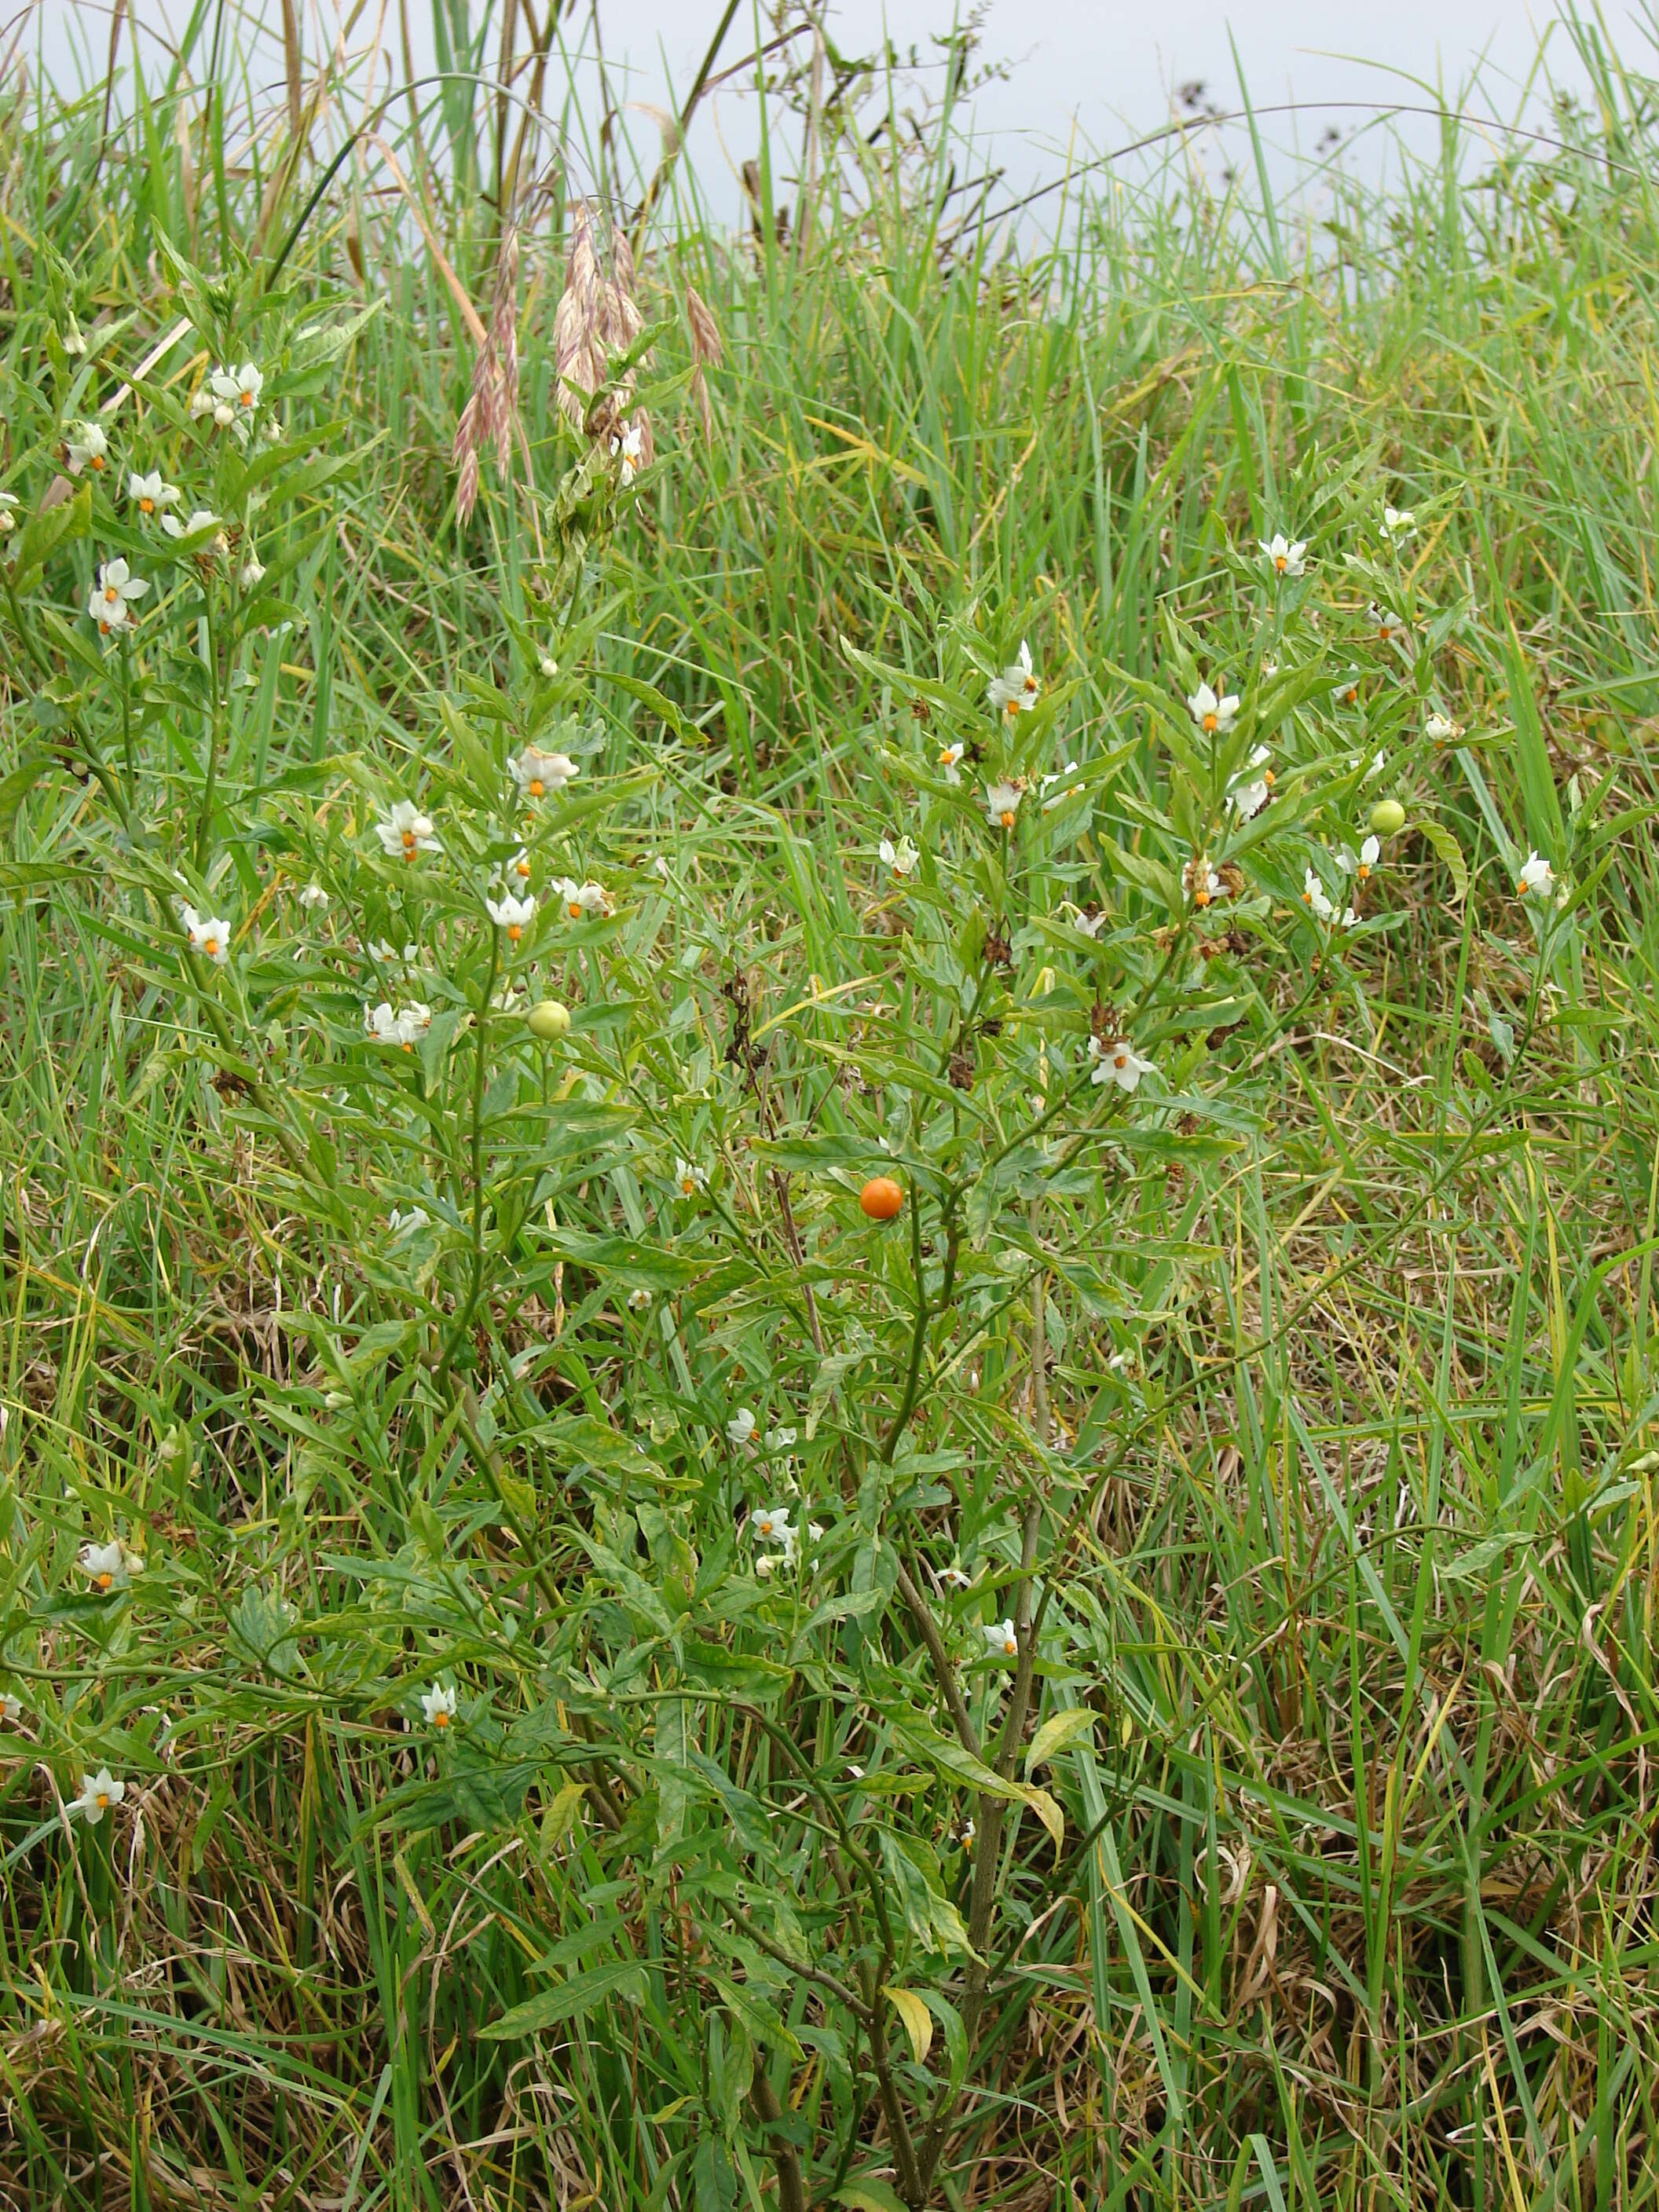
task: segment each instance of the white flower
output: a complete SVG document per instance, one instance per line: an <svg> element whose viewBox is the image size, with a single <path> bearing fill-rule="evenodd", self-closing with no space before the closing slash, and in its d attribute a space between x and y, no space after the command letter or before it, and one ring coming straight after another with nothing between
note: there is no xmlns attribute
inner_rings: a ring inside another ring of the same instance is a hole
<svg viewBox="0 0 1659 2212"><path fill-rule="evenodd" d="M1042 775L1040 783L1040 793L1046 794L1066 778L1078 774L1079 763L1074 760L1067 762L1061 771ZM1044 799L1044 811L1051 811L1068 799L1079 795L1083 787L1080 784L1072 784L1052 797Z"/></svg>
<svg viewBox="0 0 1659 2212"><path fill-rule="evenodd" d="M1267 765L1271 757L1265 744L1255 748L1243 769L1235 777L1227 794L1226 804L1242 823L1249 821L1265 806L1271 796L1275 781L1273 772ZM1259 775L1251 773L1257 769L1263 771Z"/></svg>
<svg viewBox="0 0 1659 2212"><path fill-rule="evenodd" d="M1207 855L1200 855L1186 864L1182 872L1182 887L1196 908L1204 908L1224 892L1224 887L1221 877L1209 861Z"/></svg>
<svg viewBox="0 0 1659 2212"><path fill-rule="evenodd" d="M1061 910L1070 916L1072 926L1091 940L1097 939L1106 925L1109 916L1104 908L1091 913L1067 902L1063 904Z"/></svg>
<svg viewBox="0 0 1659 2212"><path fill-rule="evenodd" d="M126 1584L131 1570L131 1562L125 1547L118 1540L102 1545L88 1544L82 1548L79 1561L80 1568L90 1579L94 1589L103 1594Z"/></svg>
<svg viewBox="0 0 1659 2212"><path fill-rule="evenodd" d="M245 414L251 416L257 408L263 387L263 372L251 361L246 361L234 374L235 405Z"/></svg>
<svg viewBox="0 0 1659 2212"><path fill-rule="evenodd" d="M1276 658L1270 654L1264 655L1260 665L1260 672L1264 678L1270 679L1276 677L1279 672L1279 663Z"/></svg>
<svg viewBox="0 0 1659 2212"><path fill-rule="evenodd" d="M578 884L573 878L564 878L558 882L556 888L571 920L579 920L587 915L605 912L607 906L606 895L602 886L592 880Z"/></svg>
<svg viewBox="0 0 1659 2212"><path fill-rule="evenodd" d="M799 1431L792 1426L779 1426L769 1431L765 1438L768 1451L786 1452L793 1449L798 1440Z"/></svg>
<svg viewBox="0 0 1659 2212"><path fill-rule="evenodd" d="M1379 838L1375 835L1370 835L1362 842L1356 871L1358 881L1364 883L1379 861L1381 848Z"/></svg>
<svg viewBox="0 0 1659 2212"><path fill-rule="evenodd" d="M0 1692L0 1724L14 1724L21 1719L23 1710L21 1702L15 1696L7 1692Z"/></svg>
<svg viewBox="0 0 1659 2212"><path fill-rule="evenodd" d="M961 781L959 765L966 749L963 744L959 742L942 746L938 755L938 763L946 782L952 786L958 786Z"/></svg>
<svg viewBox="0 0 1659 2212"><path fill-rule="evenodd" d="M299 904L307 911L319 911L325 909L329 904L329 894L313 880L298 893Z"/></svg>
<svg viewBox="0 0 1659 2212"><path fill-rule="evenodd" d="M652 1302L652 1291L647 1287L641 1285L629 1293L627 1303L630 1310L636 1312L642 1312L649 1307Z"/></svg>
<svg viewBox="0 0 1659 2212"><path fill-rule="evenodd" d="M908 878L917 867L921 856L919 850L908 836L901 837L896 846L890 840L883 839L878 848L878 858L900 878Z"/></svg>
<svg viewBox="0 0 1659 2212"><path fill-rule="evenodd" d="M386 854L413 862L419 853L442 849L434 834L434 823L410 802L400 799L392 805L387 818L374 824Z"/></svg>
<svg viewBox="0 0 1659 2212"><path fill-rule="evenodd" d="M454 1687L434 1683L431 1690L422 1694L421 1705L426 1720L434 1729L441 1730L447 1729L457 1712L458 1693Z"/></svg>
<svg viewBox="0 0 1659 2212"><path fill-rule="evenodd" d="M393 946L385 940L370 939L366 949L372 959L386 964L412 967L417 964L419 958L419 946L406 943L400 960Z"/></svg>
<svg viewBox="0 0 1659 2212"><path fill-rule="evenodd" d="M1224 735L1231 730L1241 703L1239 696L1218 694L1209 684L1200 683L1194 694L1186 700L1194 720L1206 734Z"/></svg>
<svg viewBox="0 0 1659 2212"><path fill-rule="evenodd" d="M1547 894L1553 890L1555 880L1555 873L1551 864L1534 851L1530 851L1527 860L1519 872L1516 889L1518 896L1525 896L1530 894Z"/></svg>
<svg viewBox="0 0 1659 2212"><path fill-rule="evenodd" d="M1328 922L1334 918L1335 909L1324 888L1322 879L1312 867L1309 866L1304 872L1304 900L1319 921Z"/></svg>
<svg viewBox="0 0 1659 2212"><path fill-rule="evenodd" d="M20 504L18 495L6 491L0 491L0 534L9 533L15 527L17 509Z"/></svg>
<svg viewBox="0 0 1659 2212"><path fill-rule="evenodd" d="M413 1206L406 1211L392 1208L388 1216L388 1225L395 1240L401 1240L429 1225L429 1217L422 1207Z"/></svg>
<svg viewBox="0 0 1659 2212"><path fill-rule="evenodd" d="M1022 640L1017 661L1008 665L988 685L987 699L992 708L1002 711L1011 722L1021 713L1034 710L1041 693L1041 682L1035 673L1028 643Z"/></svg>
<svg viewBox="0 0 1659 2212"><path fill-rule="evenodd" d="M107 636L128 627L133 620L132 605L149 592L149 581L133 576L125 560L118 557L100 566L88 602L88 611L102 634Z"/></svg>
<svg viewBox="0 0 1659 2212"><path fill-rule="evenodd" d="M88 1826L98 1826L107 1810L121 1802L125 1796L125 1782L112 1777L106 1766L101 1766L95 1774L83 1774L80 1794L73 1802L70 1809L81 1811Z"/></svg>
<svg viewBox="0 0 1659 2212"><path fill-rule="evenodd" d="M365 1026L369 1035L379 1042L392 1044L409 1051L427 1033L432 1018L429 1006L417 1001L402 1009L396 1009L388 1002L383 1001L371 1008L365 1005Z"/></svg>
<svg viewBox="0 0 1659 2212"><path fill-rule="evenodd" d="M580 765L562 752L545 752L527 745L507 764L522 798L537 800L550 793L556 793L580 773Z"/></svg>
<svg viewBox="0 0 1659 2212"><path fill-rule="evenodd" d="M551 653L543 653L538 659L539 672L544 678L550 680L556 678L558 672L558 663Z"/></svg>
<svg viewBox="0 0 1659 2212"><path fill-rule="evenodd" d="M222 917L200 916L191 904L180 902L179 918L192 950L219 964L223 964L228 958L230 929L229 922Z"/></svg>
<svg viewBox="0 0 1659 2212"><path fill-rule="evenodd" d="M145 476L134 471L129 474L127 487L128 497L146 518L153 517L175 503L181 495L179 488L164 481L158 471Z"/></svg>
<svg viewBox="0 0 1659 2212"><path fill-rule="evenodd" d="M958 1847L967 1849L972 1845L976 1833L975 1824L970 1817L963 1817L952 1830L953 1839Z"/></svg>
<svg viewBox="0 0 1659 2212"><path fill-rule="evenodd" d="M971 1577L958 1565L954 1564L939 1571L939 1580L949 1586L961 1589L966 1589L971 1587Z"/></svg>
<svg viewBox="0 0 1659 2212"><path fill-rule="evenodd" d="M680 1157L676 1162L675 1178L684 1196L690 1197L706 1188L708 1175L706 1170Z"/></svg>
<svg viewBox="0 0 1659 2212"><path fill-rule="evenodd" d="M67 441L67 459L70 473L77 477L84 468L90 468L94 474L101 473L106 465L108 450L106 434L97 422L83 422L77 425Z"/></svg>
<svg viewBox="0 0 1659 2212"><path fill-rule="evenodd" d="M65 315L64 325L60 334L60 342L66 355L76 357L83 356L87 351L87 342L73 309L68 309Z"/></svg>
<svg viewBox="0 0 1659 2212"><path fill-rule="evenodd" d="M1410 632L1403 619L1375 600L1368 605L1367 617L1375 629L1379 641L1386 645L1401 645L1409 641Z"/></svg>
<svg viewBox="0 0 1659 2212"><path fill-rule="evenodd" d="M994 1653L1011 1659L1018 1656L1018 1645L1014 1625L1011 1618L996 1624L981 1624L981 1633L989 1650Z"/></svg>
<svg viewBox="0 0 1659 2212"><path fill-rule="evenodd" d="M1111 1082L1127 1094L1133 1095L1143 1076L1152 1072L1155 1064L1136 1054L1127 1039L1118 1038L1104 1043L1091 1035L1087 1042L1087 1055L1094 1063L1090 1080L1097 1086Z"/></svg>
<svg viewBox="0 0 1659 2212"><path fill-rule="evenodd" d="M220 520L213 511L197 509L183 520L172 514L164 514L161 519L163 530L173 539L185 539L215 528ZM203 551L216 551L223 549L226 542L222 532Z"/></svg>
<svg viewBox="0 0 1659 2212"><path fill-rule="evenodd" d="M745 1407L740 1409L727 1421L726 1432L732 1445L741 1446L747 1443L757 1425L753 1412Z"/></svg>
<svg viewBox="0 0 1659 2212"><path fill-rule="evenodd" d="M528 882L532 872L532 866L527 851L521 846L507 863L507 872L511 875L516 875L521 882Z"/></svg>
<svg viewBox="0 0 1659 2212"><path fill-rule="evenodd" d="M1385 505L1381 525L1382 535L1389 540L1411 534L1415 529L1414 514L1409 510L1398 510L1391 506Z"/></svg>
<svg viewBox="0 0 1659 2212"><path fill-rule="evenodd" d="M1282 534L1275 534L1272 539L1259 541L1261 551L1268 565L1276 575L1294 579L1301 577L1305 572L1304 556L1307 548L1306 541L1288 542Z"/></svg>
<svg viewBox="0 0 1659 2212"><path fill-rule="evenodd" d="M635 421L629 423L618 434L613 434L611 443L611 454L620 460L619 480L621 489L627 489L644 465L643 428Z"/></svg>
<svg viewBox="0 0 1659 2212"><path fill-rule="evenodd" d="M757 1538L788 1545L793 1541L795 1533L791 1524L789 1506L786 1504L757 1508L750 1516L750 1528Z"/></svg>
<svg viewBox="0 0 1659 2212"><path fill-rule="evenodd" d="M510 943L516 945L520 941L526 928L533 919L537 902L533 894L518 897L505 891L500 898L485 897L486 908L493 921L505 931Z"/></svg>
<svg viewBox="0 0 1659 2212"><path fill-rule="evenodd" d="M999 781L987 787L984 793L984 802L991 826L1010 830L1013 828L1023 793L1023 786L1018 782Z"/></svg>
<svg viewBox="0 0 1659 2212"><path fill-rule="evenodd" d="M252 591L262 581L266 572L264 566L253 557L250 557L243 565L238 575L239 587L245 592Z"/></svg>
<svg viewBox="0 0 1659 2212"><path fill-rule="evenodd" d="M1445 743L1462 734L1462 726L1437 711L1428 714L1425 723L1425 734L1435 743Z"/></svg>

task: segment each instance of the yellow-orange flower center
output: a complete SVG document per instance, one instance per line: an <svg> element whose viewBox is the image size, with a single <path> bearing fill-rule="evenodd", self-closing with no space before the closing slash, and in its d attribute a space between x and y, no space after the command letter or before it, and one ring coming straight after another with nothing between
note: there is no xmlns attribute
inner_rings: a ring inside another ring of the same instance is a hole
<svg viewBox="0 0 1659 2212"><path fill-rule="evenodd" d="M537 776L531 780L527 787L530 796L539 799L544 794L545 787L542 777Z"/></svg>
<svg viewBox="0 0 1659 2212"><path fill-rule="evenodd" d="M1003 811L1000 816L1000 822L1005 830L1011 830L1014 825L1016 818L1015 810L1010 809Z"/></svg>
<svg viewBox="0 0 1659 2212"><path fill-rule="evenodd" d="M1212 712L1204 715L1201 726L1206 733L1213 733L1218 728L1219 715Z"/></svg>
<svg viewBox="0 0 1659 2212"><path fill-rule="evenodd" d="M220 942L216 936L210 935L203 939L203 949L210 957L216 958L220 949Z"/></svg>
<svg viewBox="0 0 1659 2212"><path fill-rule="evenodd" d="M112 1575L105 1570L94 1577L94 1586L101 1590L107 1590L112 1586Z"/></svg>

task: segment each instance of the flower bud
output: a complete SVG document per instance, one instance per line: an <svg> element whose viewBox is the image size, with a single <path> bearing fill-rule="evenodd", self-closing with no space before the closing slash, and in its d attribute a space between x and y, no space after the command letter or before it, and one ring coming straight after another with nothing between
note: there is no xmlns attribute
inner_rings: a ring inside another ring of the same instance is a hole
<svg viewBox="0 0 1659 2212"><path fill-rule="evenodd" d="M1379 801L1373 806L1369 819L1370 828L1380 836L1395 836L1404 828L1406 820L1405 810L1399 801L1389 798Z"/></svg>
<svg viewBox="0 0 1659 2212"><path fill-rule="evenodd" d="M532 1008L526 1018L528 1027L533 1036L543 1042L551 1042L565 1036L571 1030L571 1016L567 1007L556 1000L548 1000L538 1003Z"/></svg>

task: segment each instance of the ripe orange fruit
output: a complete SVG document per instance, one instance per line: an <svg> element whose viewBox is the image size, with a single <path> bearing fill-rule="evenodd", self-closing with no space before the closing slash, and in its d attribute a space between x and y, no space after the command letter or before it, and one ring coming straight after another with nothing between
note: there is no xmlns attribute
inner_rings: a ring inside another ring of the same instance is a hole
<svg viewBox="0 0 1659 2212"><path fill-rule="evenodd" d="M904 1202L902 1189L897 1182L888 1176L877 1176L866 1182L860 1194L860 1207L866 1216L876 1221L890 1221L898 1214Z"/></svg>

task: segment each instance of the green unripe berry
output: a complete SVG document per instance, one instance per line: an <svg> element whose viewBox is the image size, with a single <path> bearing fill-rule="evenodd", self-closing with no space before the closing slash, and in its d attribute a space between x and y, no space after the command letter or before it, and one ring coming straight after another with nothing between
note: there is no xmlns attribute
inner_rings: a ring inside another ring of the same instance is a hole
<svg viewBox="0 0 1659 2212"><path fill-rule="evenodd" d="M540 1002L532 1008L526 1018L528 1027L534 1036L545 1042L556 1042L568 1034L572 1025L572 1018L567 1007L556 1000L548 1000Z"/></svg>
<svg viewBox="0 0 1659 2212"><path fill-rule="evenodd" d="M1370 828L1379 836L1393 836L1403 829L1406 820L1405 810L1399 801L1389 799L1377 801L1372 809L1370 817Z"/></svg>

